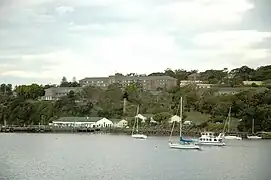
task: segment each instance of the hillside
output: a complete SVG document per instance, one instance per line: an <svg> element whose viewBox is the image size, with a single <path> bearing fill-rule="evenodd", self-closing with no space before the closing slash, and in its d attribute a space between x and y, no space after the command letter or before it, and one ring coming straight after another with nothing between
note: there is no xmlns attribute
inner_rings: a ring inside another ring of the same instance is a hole
<svg viewBox="0 0 271 180"><path fill-rule="evenodd" d="M237 119L233 120L232 127L237 127L239 131L250 131L252 119L255 119L255 131L271 131L271 90L267 89L251 88L244 88L240 87L242 80L261 80L267 82L271 74L271 66L261 67L255 70L245 66L233 70L229 72L225 70L210 70L199 73L199 78L210 83L221 83L226 82L233 86L239 86L239 90L219 93L217 88L207 88L203 91L196 86L192 85L188 85L181 87L177 86L171 89L160 89L155 92L145 90L139 83L131 83L125 86L116 83L110 85L106 88L93 87L91 86L82 87L82 91L75 92L71 91L66 95L55 101L43 101L39 98L44 95L44 89L51 87L50 85L43 86L35 84L18 86L12 91L12 85L2 84L0 90L0 124L16 125L20 126L32 124L47 124L51 121L60 117L68 117L77 116L81 117L88 116L95 116L113 118L135 117L136 111L136 107L140 104L140 114L153 114L153 119L163 124L170 116L178 113L180 97L184 98L184 118L204 127L212 126L218 122L223 122L226 118L230 107L232 107L232 117ZM163 74L179 79L177 80L188 79L190 75L197 71L174 70L167 69L162 73L154 73L151 75L159 75ZM80 86L80 84L75 82L69 82L64 78L59 86L68 87ZM124 99L128 100L124 108ZM208 123L202 123L208 121Z"/></svg>

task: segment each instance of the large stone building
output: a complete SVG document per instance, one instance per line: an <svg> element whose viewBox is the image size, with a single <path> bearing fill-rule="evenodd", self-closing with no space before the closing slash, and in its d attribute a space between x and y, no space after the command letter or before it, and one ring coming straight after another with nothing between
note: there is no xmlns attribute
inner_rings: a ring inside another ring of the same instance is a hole
<svg viewBox="0 0 271 180"><path fill-rule="evenodd" d="M81 87L50 87L52 88L45 89L45 94L42 98L41 96L41 100L57 100L61 97L66 95L71 91L75 92L75 93L80 91L83 88Z"/></svg>
<svg viewBox="0 0 271 180"><path fill-rule="evenodd" d="M132 83L136 83L136 82L141 84L145 90L156 90L160 88L164 88L168 89L173 87L177 85L177 79L173 78L169 76L130 76L114 75L116 76L102 77L88 77L81 80L78 82L83 86L91 86L106 87L111 84L116 83L118 83L124 86L128 85Z"/></svg>
<svg viewBox="0 0 271 180"><path fill-rule="evenodd" d="M173 87L177 85L177 79L167 76L111 76L107 77L95 77L85 78L79 81L82 87L53 87L46 89L45 90L45 95L40 99L43 100L57 100L61 97L67 95L70 91L74 91L76 93L81 91L84 86L94 86L96 87L107 88L109 84L118 83L124 86L125 86L131 83L137 82L141 84L145 90L148 90L155 91L159 88L168 88L166 89Z"/></svg>
<svg viewBox="0 0 271 180"><path fill-rule="evenodd" d="M190 74L188 77L188 81L199 81L200 79L200 74L198 73L192 73L194 74Z"/></svg>

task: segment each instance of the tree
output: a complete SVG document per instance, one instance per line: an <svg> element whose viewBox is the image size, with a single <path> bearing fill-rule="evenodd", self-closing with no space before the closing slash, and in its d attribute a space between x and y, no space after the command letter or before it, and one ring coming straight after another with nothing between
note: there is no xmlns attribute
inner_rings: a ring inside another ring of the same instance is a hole
<svg viewBox="0 0 271 180"><path fill-rule="evenodd" d="M160 112L162 113L158 113L154 115L153 119L158 122L161 123L167 123L169 119L171 116L172 115L168 112Z"/></svg>
<svg viewBox="0 0 271 180"><path fill-rule="evenodd" d="M254 69L252 69L247 66L242 66L242 67L234 69L230 71L230 75L234 78L240 78L242 82L243 81L248 81L253 79Z"/></svg>
<svg viewBox="0 0 271 180"><path fill-rule="evenodd" d="M136 107L140 104L140 113L154 114L153 119L165 124L171 115L179 113L180 97L183 97L183 104L184 108L183 119L195 111L208 115L211 119L194 127L196 132L200 128L214 129L221 128L221 125L215 125L214 122L224 122L228 114L230 106L232 110L231 116L235 119L243 119L238 123L238 130L251 133L252 119L255 119L255 131L271 131L271 90L262 90L259 88L252 88L247 90L243 90L235 94L231 94L219 95L218 88L213 87L209 89L200 89L193 84L182 87L177 86L169 90L162 89L158 92L148 91L144 89L140 83L136 82L124 87L120 84L110 84L107 89L91 86L85 87L78 93L71 91L65 96L56 101L38 101L39 97L43 96L45 88L54 87L50 85L41 86L37 84L16 86L14 90L18 96L13 96L12 86L7 84L0 85L0 123L4 125L5 121L9 125L47 124L54 119L67 116L100 116L109 118L134 117L136 111ZM210 83L224 83L228 82L233 86L243 86L243 80L264 80L264 86L269 85L270 66L260 67L255 70L244 66L231 71L228 75L226 70L210 70L200 73L202 80L206 80ZM150 75L166 75L171 76L180 80L186 79L188 75L197 71L188 71L181 69L168 69L164 72L153 73ZM70 82L63 76L61 87L67 86L68 87L77 86L76 77ZM126 111L123 115L123 99L127 98L126 107ZM131 76L141 76L135 73L130 73Z"/></svg>
<svg viewBox="0 0 271 180"><path fill-rule="evenodd" d="M68 82L66 77L64 76L61 81L60 86L61 87L69 87L69 82Z"/></svg>
<svg viewBox="0 0 271 180"><path fill-rule="evenodd" d="M210 84L216 84L221 83L223 82L226 77L227 79L227 72L223 70L207 70L204 72L200 73L201 77L201 80L208 82Z"/></svg>
<svg viewBox="0 0 271 180"><path fill-rule="evenodd" d="M4 94L11 95L12 93L12 85L10 84L1 84L0 87L0 95L1 93Z"/></svg>
<svg viewBox="0 0 271 180"><path fill-rule="evenodd" d="M253 75L252 80L259 81L263 81L270 80L271 78L271 65L267 65L269 66L262 66L258 68L255 70Z"/></svg>
<svg viewBox="0 0 271 180"><path fill-rule="evenodd" d="M24 97L26 99L31 99L35 100L42 96L44 96L44 88L40 85L36 84L33 84L29 85L24 85L16 86L15 88L15 92L16 92L18 96Z"/></svg>

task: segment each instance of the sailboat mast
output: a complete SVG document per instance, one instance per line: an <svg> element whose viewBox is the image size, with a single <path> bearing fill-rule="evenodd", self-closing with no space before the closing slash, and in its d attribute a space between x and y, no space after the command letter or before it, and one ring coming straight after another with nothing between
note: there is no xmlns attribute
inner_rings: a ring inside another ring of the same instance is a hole
<svg viewBox="0 0 271 180"><path fill-rule="evenodd" d="M138 132L138 117L136 117L136 124L137 122L136 129L137 134ZM137 116L139 113L139 104L137 107Z"/></svg>
<svg viewBox="0 0 271 180"><path fill-rule="evenodd" d="M182 96L180 99L180 138L182 135L182 105L183 107L182 102Z"/></svg>
<svg viewBox="0 0 271 180"><path fill-rule="evenodd" d="M230 130L230 126L231 116L231 106L229 110L228 116L229 120L228 118L228 134Z"/></svg>
<svg viewBox="0 0 271 180"><path fill-rule="evenodd" d="M254 134L254 117L252 120L252 134Z"/></svg>
<svg viewBox="0 0 271 180"><path fill-rule="evenodd" d="M135 117L132 131L132 136L134 133L135 128L137 133L138 132L138 125L137 121L138 123L137 118L138 120L137 116L139 112L139 106L137 106L137 109ZM137 127L135 127L136 125Z"/></svg>

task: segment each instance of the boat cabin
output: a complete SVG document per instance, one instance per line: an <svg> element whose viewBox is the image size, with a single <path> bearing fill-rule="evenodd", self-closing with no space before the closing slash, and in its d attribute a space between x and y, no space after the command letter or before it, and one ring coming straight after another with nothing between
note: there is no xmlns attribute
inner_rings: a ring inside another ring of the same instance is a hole
<svg viewBox="0 0 271 180"><path fill-rule="evenodd" d="M222 142L222 138L211 138L205 137L207 138L202 137L198 139L203 142Z"/></svg>
<svg viewBox="0 0 271 180"><path fill-rule="evenodd" d="M214 137L215 136L213 132L202 132L201 135L202 136Z"/></svg>
<svg viewBox="0 0 271 180"><path fill-rule="evenodd" d="M203 132L202 131L201 136L199 139L200 141L205 142L222 142L222 139L221 134L218 136L214 136L216 135L212 132Z"/></svg>

